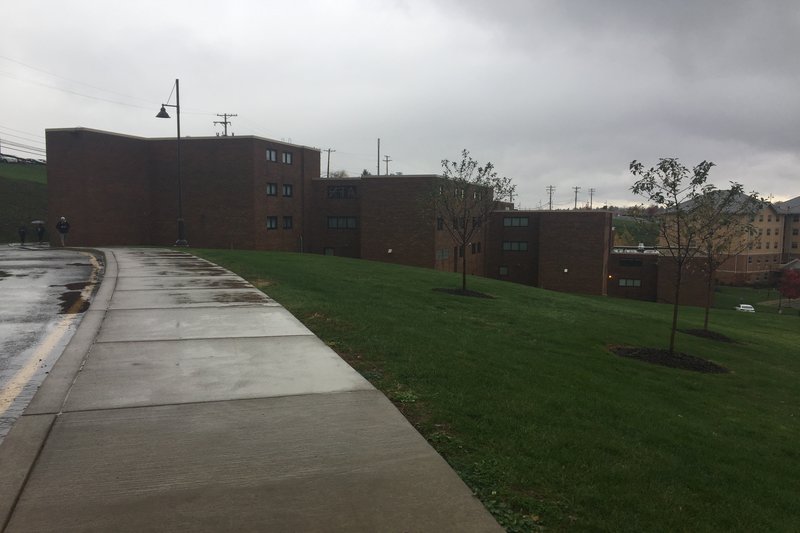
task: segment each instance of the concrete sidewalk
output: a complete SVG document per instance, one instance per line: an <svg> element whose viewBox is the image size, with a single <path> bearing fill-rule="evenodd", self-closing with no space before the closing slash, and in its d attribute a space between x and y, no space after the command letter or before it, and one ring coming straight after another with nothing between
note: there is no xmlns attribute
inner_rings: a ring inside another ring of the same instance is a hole
<svg viewBox="0 0 800 533"><path fill-rule="evenodd" d="M176 250L107 249L105 278L76 334L32 402L0 447L0 523L5 531L189 531L462 532L502 530L451 469L378 390L373 387L279 305L235 275L217 266Z"/></svg>

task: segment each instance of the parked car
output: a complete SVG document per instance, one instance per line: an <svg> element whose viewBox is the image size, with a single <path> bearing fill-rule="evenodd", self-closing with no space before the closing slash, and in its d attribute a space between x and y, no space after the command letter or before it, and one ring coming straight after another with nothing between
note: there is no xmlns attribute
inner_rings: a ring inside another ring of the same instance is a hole
<svg viewBox="0 0 800 533"><path fill-rule="evenodd" d="M740 304L734 308L735 310L743 312L750 312L754 313L755 311L754 307L752 305L748 304Z"/></svg>

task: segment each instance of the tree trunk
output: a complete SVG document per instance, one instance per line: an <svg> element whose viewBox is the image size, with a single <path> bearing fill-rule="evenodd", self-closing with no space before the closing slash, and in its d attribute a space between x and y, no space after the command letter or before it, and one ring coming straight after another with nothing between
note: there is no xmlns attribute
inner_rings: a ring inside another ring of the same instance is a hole
<svg viewBox="0 0 800 533"><path fill-rule="evenodd" d="M466 291L466 252L465 245L462 244L461 248L462 262L462 291Z"/></svg>
<svg viewBox="0 0 800 533"><path fill-rule="evenodd" d="M671 329L669 351L670 355L674 355L675 337L677 327L679 304L680 288L682 277L682 271L683 265L679 263L676 278L673 312L672 325Z"/></svg>
<svg viewBox="0 0 800 533"><path fill-rule="evenodd" d="M704 321L704 331L708 331L709 316L712 297L712 289L713 287L712 276L710 272L707 277L705 310Z"/></svg>

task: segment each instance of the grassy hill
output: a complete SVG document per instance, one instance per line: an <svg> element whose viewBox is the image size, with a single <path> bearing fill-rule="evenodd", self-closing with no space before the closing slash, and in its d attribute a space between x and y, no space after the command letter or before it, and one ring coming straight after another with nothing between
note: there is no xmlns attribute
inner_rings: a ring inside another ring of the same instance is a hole
<svg viewBox="0 0 800 533"><path fill-rule="evenodd" d="M198 250L198 254L238 272L285 306L383 392L387 394L510 531L793 531L800 519L800 450L800 382L799 317L713 309L711 328L736 340L729 344L679 333L678 350L728 367L729 374L703 374L664 367L611 355L608 345L667 346L671 307L652 303L562 294L482 278L469 279L469 288L493 295L494 299L466 298L432 290L459 285L454 274L333 257L277 253ZM682 309L681 328L702 327L702 309Z"/></svg>
<svg viewBox="0 0 800 533"><path fill-rule="evenodd" d="M35 240L35 234L33 226L29 223L33 220L46 220L47 211L46 166L42 165L33 165L0 163L0 243L18 242L18 227L24 223L28 229L28 240ZM48 224L47 231L51 231L53 224Z"/></svg>

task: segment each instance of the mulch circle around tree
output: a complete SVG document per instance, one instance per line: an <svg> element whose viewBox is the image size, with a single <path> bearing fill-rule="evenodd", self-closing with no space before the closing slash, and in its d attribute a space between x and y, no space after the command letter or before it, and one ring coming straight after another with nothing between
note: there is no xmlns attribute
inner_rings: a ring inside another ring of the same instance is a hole
<svg viewBox="0 0 800 533"><path fill-rule="evenodd" d="M697 357L677 352L670 354L669 350L665 349L627 346L609 346L609 350L617 356L636 359L650 363L680 369L704 373L718 374L729 373L728 369L710 361Z"/></svg>
<svg viewBox="0 0 800 533"><path fill-rule="evenodd" d="M477 297L477 298L494 299L494 297L481 292L473 291L468 289L466 290L450 288L435 288L432 290L439 292L443 292L449 294L460 296Z"/></svg>
<svg viewBox="0 0 800 533"><path fill-rule="evenodd" d="M734 343L735 341L729 337L723 334L707 330L699 329L681 329L680 332L721 342Z"/></svg>

